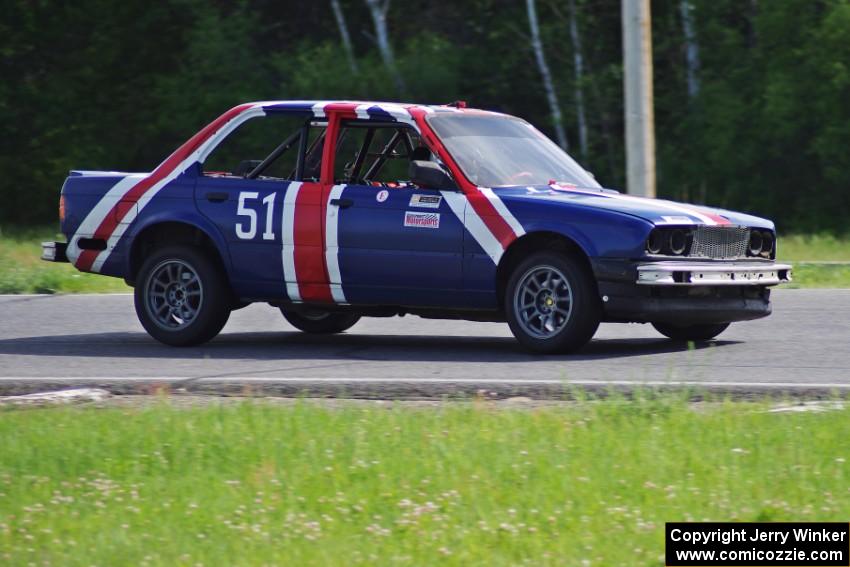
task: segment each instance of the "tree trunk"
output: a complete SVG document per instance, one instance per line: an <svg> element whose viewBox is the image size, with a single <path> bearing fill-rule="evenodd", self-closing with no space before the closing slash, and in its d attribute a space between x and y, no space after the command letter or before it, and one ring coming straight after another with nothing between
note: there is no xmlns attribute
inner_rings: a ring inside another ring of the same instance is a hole
<svg viewBox="0 0 850 567"><path fill-rule="evenodd" d="M557 94L553 82L550 70L546 61L540 34L536 11L535 0L527 0L527 7L531 36L531 43L542 78L544 90L546 94L558 143L564 150L568 149L568 143L563 125L562 115L558 102Z"/></svg>
<svg viewBox="0 0 850 567"><path fill-rule="evenodd" d="M586 159L588 150L587 129L584 100L583 71L584 63L580 37L578 30L577 17L574 0L569 0L569 26L573 50L574 66L574 94L576 106L580 155L582 159Z"/></svg>
<svg viewBox="0 0 850 567"><path fill-rule="evenodd" d="M396 66L393 52L389 40L386 17L389 7L389 0L365 0L371 14L374 23L376 35L376 41L383 63L392 76L399 94L403 98L407 95L407 89L405 83Z"/></svg>
<svg viewBox="0 0 850 567"><path fill-rule="evenodd" d="M680 6L686 49L686 70L688 97L692 99L696 97L700 88L698 72L700 66L699 49L694 30L692 8L690 0L681 0Z"/></svg>
<svg viewBox="0 0 850 567"><path fill-rule="evenodd" d="M353 74L357 74L359 70L355 57L351 40L343 12L339 0L331 0L331 4L341 37L342 43L345 50L349 65L350 68Z"/></svg>

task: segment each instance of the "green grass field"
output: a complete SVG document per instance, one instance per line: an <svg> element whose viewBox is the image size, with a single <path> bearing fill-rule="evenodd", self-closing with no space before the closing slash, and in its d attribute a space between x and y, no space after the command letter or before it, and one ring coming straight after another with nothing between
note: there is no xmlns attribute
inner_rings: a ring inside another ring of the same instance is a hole
<svg viewBox="0 0 850 567"><path fill-rule="evenodd" d="M850 502L850 409L818 413L768 413L762 404L728 403L695 407L675 398L630 401L613 399L533 409L508 409L475 402L423 408L344 405L334 409L303 402L288 407L259 402L176 410L165 403L144 409L63 409L0 411L0 563L8 565L465 565L663 565L664 522L681 520L800 521L846 521Z"/></svg>
<svg viewBox="0 0 850 567"><path fill-rule="evenodd" d="M831 235L795 235L779 238L778 253L779 259L790 262L794 264L794 282L786 286L797 288L850 288L850 237L841 238ZM845 262L837 265L817 264L817 262ZM810 264L806 262L815 262Z"/></svg>
<svg viewBox="0 0 850 567"><path fill-rule="evenodd" d="M24 231L0 231L0 293L81 293L104 292L126 292L132 290L120 279L79 272L68 263L53 263L40 260L42 241L57 240L64 240L61 234L56 234L47 229Z"/></svg>
<svg viewBox="0 0 850 567"><path fill-rule="evenodd" d="M55 293L128 292L128 288L121 279L81 273L67 264L54 264L39 260L41 240L62 239L61 235L52 233L49 229L35 229L27 231L0 231L0 293ZM847 262L847 265L823 265L795 264L793 287L850 288L850 237L837 237L829 235L816 235L804 236L796 235L779 238L779 260L795 262L808 261L828 261Z"/></svg>

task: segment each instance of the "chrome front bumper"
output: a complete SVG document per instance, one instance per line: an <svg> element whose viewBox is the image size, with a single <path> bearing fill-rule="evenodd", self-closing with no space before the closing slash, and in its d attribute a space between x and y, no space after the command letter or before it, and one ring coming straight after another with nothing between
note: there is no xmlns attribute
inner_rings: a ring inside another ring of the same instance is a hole
<svg viewBox="0 0 850 567"><path fill-rule="evenodd" d="M792 265L769 263L719 263L697 262L656 262L637 265L637 285L662 286L770 286L791 281Z"/></svg>

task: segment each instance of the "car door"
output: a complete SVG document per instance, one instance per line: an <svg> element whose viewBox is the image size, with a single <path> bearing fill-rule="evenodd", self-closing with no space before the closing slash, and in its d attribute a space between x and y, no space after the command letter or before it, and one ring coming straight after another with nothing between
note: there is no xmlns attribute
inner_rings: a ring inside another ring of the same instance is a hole
<svg viewBox="0 0 850 567"><path fill-rule="evenodd" d="M336 237L338 270L346 298L350 303L443 307L463 305L462 291L463 223L450 209L441 191L417 187L404 182L413 147L419 142L415 132L394 126L376 127L364 122L348 121L341 128L335 154L334 173L336 184L331 190L327 223L337 223L336 235L329 229L330 238ZM334 242L329 242L328 249L332 252Z"/></svg>
<svg viewBox="0 0 850 567"><path fill-rule="evenodd" d="M318 181L322 154L324 124L314 122L312 127L304 116L279 113L252 119L243 124L217 147L201 166L195 189L196 204L201 213L214 222L226 240L232 268L231 282L238 296L251 299L300 298L293 254L296 228L300 230L301 248L316 250L311 256L320 256L323 245L321 232L322 218L321 203L322 187ZM306 286L323 279L324 275L302 270L301 283ZM251 174L259 166L263 171L255 177ZM296 200L299 204L299 215L294 215Z"/></svg>

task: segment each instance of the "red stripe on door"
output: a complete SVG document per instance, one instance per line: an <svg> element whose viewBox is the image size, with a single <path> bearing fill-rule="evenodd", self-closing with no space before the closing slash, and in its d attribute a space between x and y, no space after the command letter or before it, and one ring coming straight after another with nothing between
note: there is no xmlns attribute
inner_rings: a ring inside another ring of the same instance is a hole
<svg viewBox="0 0 850 567"><path fill-rule="evenodd" d="M294 259L296 276L302 301L332 302L332 296L324 257L323 204L321 183L305 183L301 187L295 203L294 234Z"/></svg>
<svg viewBox="0 0 850 567"><path fill-rule="evenodd" d="M320 183L303 182L295 204L294 239L294 255L296 276L302 301L309 302L333 302L325 256L325 225L328 194L333 183L334 156L340 119L354 119L356 104L348 103L325 104L324 110L329 120L324 142Z"/></svg>

